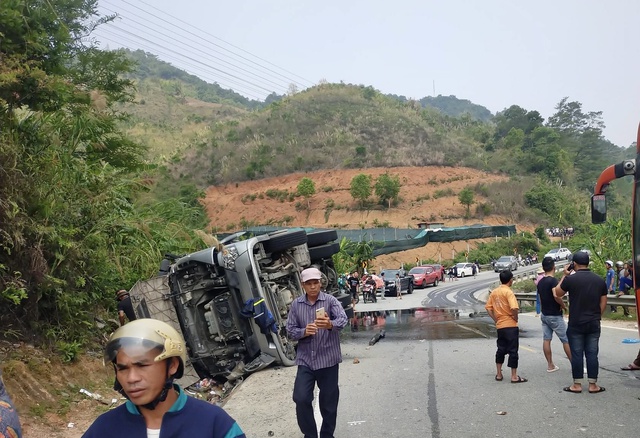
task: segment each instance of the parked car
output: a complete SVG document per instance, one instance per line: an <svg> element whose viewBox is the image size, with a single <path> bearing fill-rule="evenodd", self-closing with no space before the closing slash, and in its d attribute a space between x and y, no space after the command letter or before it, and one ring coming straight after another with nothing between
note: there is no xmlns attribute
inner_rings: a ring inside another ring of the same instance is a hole
<svg viewBox="0 0 640 438"><path fill-rule="evenodd" d="M182 332L187 345L190 370L197 373L195 381L199 378L219 376L237 378L264 368L272 363L288 366L294 365L296 356L296 343L287 337L286 323L291 304L295 298L304 294L299 274L305 267L314 266L321 270L323 289L339 298L349 317L353 315L350 296L340 291L336 273L331 256L340 250L335 230L307 233L303 230L288 230L246 238L239 232L222 240L216 246L171 260L163 261L159 277L136 283L130 293L137 317L150 317L163 320Z"/></svg>
<svg viewBox="0 0 640 438"><path fill-rule="evenodd" d="M416 266L409 271L409 275L413 276L413 286L416 287L426 288L428 284L429 285L437 286L441 278L441 272L436 270L430 266Z"/></svg>
<svg viewBox="0 0 640 438"><path fill-rule="evenodd" d="M502 256L494 263L494 272L500 272L506 270L515 271L518 267L518 259L514 256Z"/></svg>
<svg viewBox="0 0 640 438"><path fill-rule="evenodd" d="M435 270L435 271L440 272L440 276L439 281L444 282L447 271L445 267L443 265L439 264L426 264L420 266L431 267Z"/></svg>
<svg viewBox="0 0 640 438"><path fill-rule="evenodd" d="M556 248L552 249L543 256L546 257L550 257L554 259L555 261L562 260L560 259L568 260L570 255L572 254L570 250L566 248L562 247L563 248Z"/></svg>
<svg viewBox="0 0 640 438"><path fill-rule="evenodd" d="M457 265L456 263L457 272L457 276L459 277L472 276L473 274L473 263L458 263Z"/></svg>
<svg viewBox="0 0 640 438"><path fill-rule="evenodd" d="M399 274L401 283L401 293L407 292L408 294L412 294L413 290L413 276L409 275L404 269L385 269L381 271L381 277L384 278L385 284L385 296L395 296L397 295L395 283L396 274Z"/></svg>

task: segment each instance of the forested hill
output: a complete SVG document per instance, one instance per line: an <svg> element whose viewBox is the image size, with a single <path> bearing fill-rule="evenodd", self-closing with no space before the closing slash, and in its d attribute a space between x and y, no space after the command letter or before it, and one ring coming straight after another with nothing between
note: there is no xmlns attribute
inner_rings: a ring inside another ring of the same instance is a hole
<svg viewBox="0 0 640 438"><path fill-rule="evenodd" d="M246 109L256 109L261 108L275 101L281 100L284 96L273 92L262 101L250 99L232 90L225 89L216 83L209 83L198 77L188 73L160 59L156 55L140 50L132 51L126 50L125 52L130 59L136 63L137 67L130 77L140 82L146 79L178 80L188 86L190 90L189 96L205 102L216 103L224 103L241 106ZM437 97L427 96L417 100L423 108L429 107L439 109L443 114L454 117L459 117L465 114L474 119L486 122L490 121L493 115L487 108L465 99L460 99L453 95L447 96L438 95ZM387 94L387 96L404 103L412 100L403 95Z"/></svg>
<svg viewBox="0 0 640 438"><path fill-rule="evenodd" d="M126 108L133 115L127 130L134 139L147 145L153 153L172 157L170 169L174 175L193 182L200 186L281 175L293 172L331 168L361 168L382 166L429 165L465 166L515 175L532 175L566 186L590 189L600 171L606 166L634 154L612 144L602 136L603 122L600 111L583 111L581 103L564 98L559 99L556 112L546 121L535 108L530 110L514 105L498 113L487 123L491 113L483 107L452 96L408 100L402 96L384 95L371 86L323 83L289 96L271 96L269 104L250 101L234 92L207 83L142 52L133 52L139 66L133 73L137 87L136 103ZM463 114L456 118L445 113Z"/></svg>

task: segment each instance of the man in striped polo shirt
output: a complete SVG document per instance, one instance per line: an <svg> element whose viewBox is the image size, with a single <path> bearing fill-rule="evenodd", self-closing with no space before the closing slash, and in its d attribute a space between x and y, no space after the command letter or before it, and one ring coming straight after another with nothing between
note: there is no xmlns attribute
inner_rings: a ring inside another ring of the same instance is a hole
<svg viewBox="0 0 640 438"><path fill-rule="evenodd" d="M318 437L312 402L314 387L317 383L320 393L319 400L321 413L323 420L320 432L320 438L333 438L336 424L339 390L338 382L339 364L342 360L339 335L339 331L346 326L348 319L339 301L333 296L322 291L321 286L322 273L314 267L301 271L301 281L306 294L293 300L287 321L287 331L290 338L298 341L296 363L298 367L293 393L293 400L296 404L297 422L305 438Z"/></svg>

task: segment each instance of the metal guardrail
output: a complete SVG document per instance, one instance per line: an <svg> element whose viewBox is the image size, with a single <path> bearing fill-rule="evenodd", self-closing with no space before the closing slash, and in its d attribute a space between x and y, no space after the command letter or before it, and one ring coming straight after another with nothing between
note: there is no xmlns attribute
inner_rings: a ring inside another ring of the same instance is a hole
<svg viewBox="0 0 640 438"><path fill-rule="evenodd" d="M623 295L619 297L611 295L607 295L607 305L620 306L636 306L636 297L632 295ZM514 292L519 304L527 302L535 305L537 292ZM514 285L521 281L530 280L534 280L537 276L536 270L520 273L514 273ZM556 262L556 272L564 270L564 266L569 262L564 261L562 262ZM500 281L496 281L489 286L489 293L500 285ZM566 295L564 300L567 301Z"/></svg>
<svg viewBox="0 0 640 438"><path fill-rule="evenodd" d="M632 295L623 295L619 297L616 297L612 295L607 295L607 305L622 306L636 306L636 297ZM532 305L535 305L536 297L537 294L534 292L520 292L514 294L519 303L528 302L532 303Z"/></svg>
<svg viewBox="0 0 640 438"><path fill-rule="evenodd" d="M514 285L521 281L530 280L534 280L537 276L537 269L533 270L521 273L513 272ZM564 271L564 267L568 262L564 261L556 262L556 272ZM489 292L496 288L500 285L500 281L496 281L489 286Z"/></svg>

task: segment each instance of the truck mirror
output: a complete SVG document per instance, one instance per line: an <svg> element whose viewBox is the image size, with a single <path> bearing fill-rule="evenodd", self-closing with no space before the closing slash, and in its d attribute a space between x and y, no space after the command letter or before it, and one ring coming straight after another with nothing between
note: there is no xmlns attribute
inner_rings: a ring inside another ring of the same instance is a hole
<svg viewBox="0 0 640 438"><path fill-rule="evenodd" d="M602 193L597 195L592 195L591 200L591 219L593 224L598 224L606 222L606 197Z"/></svg>

